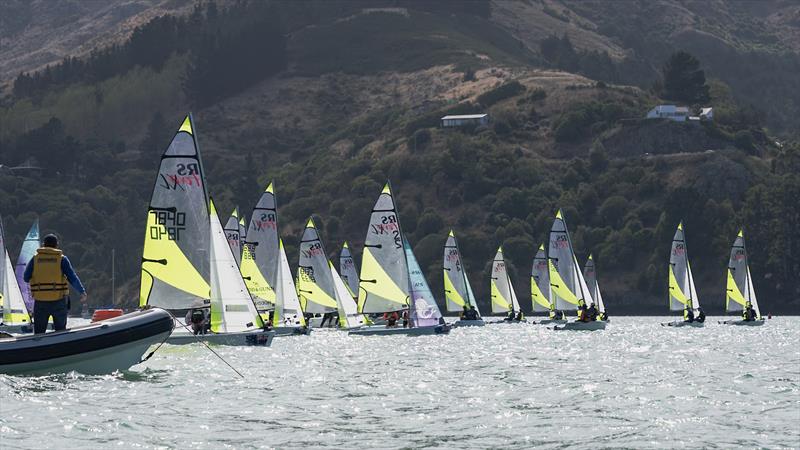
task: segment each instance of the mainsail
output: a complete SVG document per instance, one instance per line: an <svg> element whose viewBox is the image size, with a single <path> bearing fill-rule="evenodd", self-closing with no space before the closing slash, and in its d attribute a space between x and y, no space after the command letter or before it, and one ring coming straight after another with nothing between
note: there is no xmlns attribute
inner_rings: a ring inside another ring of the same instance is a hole
<svg viewBox="0 0 800 450"><path fill-rule="evenodd" d="M224 228L224 233L238 266L241 264L241 234L239 224L239 211L237 206L228 219Z"/></svg>
<svg viewBox="0 0 800 450"><path fill-rule="evenodd" d="M379 313L406 309L409 305L409 286L408 269L403 244L403 237L389 182L383 189L372 211L364 246L358 295L359 313Z"/></svg>
<svg viewBox="0 0 800 450"><path fill-rule="evenodd" d="M275 286L275 307L272 318L272 325L277 327L280 326L305 326L306 324L304 315L297 294L293 278L286 255L282 240L279 240L279 268L277 280Z"/></svg>
<svg viewBox="0 0 800 450"><path fill-rule="evenodd" d="M470 285L459 250L458 243L453 231L451 230L445 243L443 267L445 297L447 310L451 312L463 312L466 305L471 305L478 311L477 304Z"/></svg>
<svg viewBox="0 0 800 450"><path fill-rule="evenodd" d="M403 238L403 244L409 270L410 292L410 318L412 327L416 327L435 326L439 324L442 316L431 290L418 263L411 247L407 240Z"/></svg>
<svg viewBox="0 0 800 450"><path fill-rule="evenodd" d="M590 254L584 268L584 275L591 298L595 301L595 305L599 313L605 312L604 304L597 279L595 262L594 262L592 254Z"/></svg>
<svg viewBox="0 0 800 450"><path fill-rule="evenodd" d="M552 226L549 239L548 263L550 283L550 293L551 303L559 310L576 310L582 301L587 307L592 301L590 293L576 259L567 227L560 210L559 210Z"/></svg>
<svg viewBox="0 0 800 450"><path fill-rule="evenodd" d="M671 311L680 311L684 309L686 305L690 305L694 309L699 308L699 304L688 258L688 254L682 222L680 222L673 238L669 264L669 305Z"/></svg>
<svg viewBox="0 0 800 450"><path fill-rule="evenodd" d="M353 297L357 298L358 287L359 281L357 269L356 270L354 259L350 251L348 243L345 241L339 257L339 270L342 278Z"/></svg>
<svg viewBox="0 0 800 450"><path fill-rule="evenodd" d="M233 253L228 243L222 226L212 201L210 201L210 229L211 247L210 251L211 293L211 330L216 333L237 332L263 328L263 323L241 275Z"/></svg>
<svg viewBox="0 0 800 450"><path fill-rule="evenodd" d="M39 222L37 217L33 223L27 234L20 251L14 271L17 284L20 288L21 292L27 311L33 311L34 301L33 297L31 293L29 284L24 281L24 272L28 263L36 253L37 249L41 246L39 228Z"/></svg>
<svg viewBox="0 0 800 450"><path fill-rule="evenodd" d="M239 218L239 232L240 242L244 245L243 243L246 241L247 233L247 223L246 218L244 214L242 214ZM238 207L237 210L238 212Z"/></svg>
<svg viewBox="0 0 800 450"><path fill-rule="evenodd" d="M336 295L339 323L339 328L346 329L357 328L366 325L367 322L363 314L359 314L357 310L357 306L351 292L337 272L333 264L329 263L332 276Z"/></svg>
<svg viewBox="0 0 800 450"><path fill-rule="evenodd" d="M277 282L279 267L279 240L277 228L277 217L276 200L272 183L270 183L254 208L251 217L244 245L241 266L241 271L250 292L260 312L272 309L276 301L276 294L274 288Z"/></svg>
<svg viewBox="0 0 800 450"><path fill-rule="evenodd" d="M4 325L21 325L30 323L30 317L24 301L24 299L15 275L14 268L5 244L3 225L0 219L0 249L3 267L0 273L0 294L2 294L3 313L2 317Z"/></svg>
<svg viewBox="0 0 800 450"><path fill-rule="evenodd" d="M533 311L538 312L548 311L555 308L550 304L550 287L549 272L546 252L543 244L541 244L533 261L531 276L531 291Z"/></svg>
<svg viewBox="0 0 800 450"><path fill-rule="evenodd" d="M743 230L740 230L732 246L731 251L727 274L726 303L726 312L738 312L743 310L748 302L751 304L757 315L758 320L761 318L760 310L752 283L743 234Z"/></svg>
<svg viewBox="0 0 800 450"><path fill-rule="evenodd" d="M517 313L521 310L504 260L502 245L498 250L494 258L491 271L491 287L492 313L507 313L510 311Z"/></svg>
<svg viewBox="0 0 800 450"><path fill-rule="evenodd" d="M188 309L199 302L210 304L210 222L205 179L192 117L188 115L185 119L161 159L159 170L149 205L141 271L140 306L151 305L173 310Z"/></svg>
<svg viewBox="0 0 800 450"><path fill-rule="evenodd" d="M303 310L307 313L327 313L336 311L337 307L336 296L333 280L329 266L329 262L317 229L311 217L307 223L300 244L300 253L297 280L297 290Z"/></svg>

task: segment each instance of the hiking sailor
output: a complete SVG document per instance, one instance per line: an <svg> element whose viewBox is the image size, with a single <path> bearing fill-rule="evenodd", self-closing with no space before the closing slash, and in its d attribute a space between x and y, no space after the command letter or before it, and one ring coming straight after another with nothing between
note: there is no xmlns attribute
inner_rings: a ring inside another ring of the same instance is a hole
<svg viewBox="0 0 800 450"><path fill-rule="evenodd" d="M22 279L30 284L31 292L35 300L33 317L35 334L45 333L50 317L52 317L55 331L65 330L66 326L69 307L69 284L80 293L80 300L82 304L86 303L87 293L66 255L58 248L59 244L57 236L53 234L49 234L43 238L43 245L28 263Z"/></svg>

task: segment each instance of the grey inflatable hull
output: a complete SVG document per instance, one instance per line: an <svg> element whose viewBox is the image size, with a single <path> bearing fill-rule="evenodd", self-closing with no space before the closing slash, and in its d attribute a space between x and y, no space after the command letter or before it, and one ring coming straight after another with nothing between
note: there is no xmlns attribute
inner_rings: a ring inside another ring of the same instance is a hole
<svg viewBox="0 0 800 450"><path fill-rule="evenodd" d="M704 327L705 322L701 322L693 321L695 322L677 321L672 321L674 322L662 323L661 324L662 326L679 327L693 327L697 328Z"/></svg>
<svg viewBox="0 0 800 450"><path fill-rule="evenodd" d="M480 327L485 326L486 323L481 319L477 320L466 320L462 319L455 322L451 325L453 328L462 327Z"/></svg>
<svg viewBox="0 0 800 450"><path fill-rule="evenodd" d="M409 328L396 327L398 328L387 328L384 326L375 326L363 327L358 329L350 330L348 334L351 335L363 336L376 335L405 335L412 336L429 335L448 334L451 328L450 325L438 325L434 326Z"/></svg>
<svg viewBox="0 0 800 450"><path fill-rule="evenodd" d="M63 331L12 338L0 339L0 373L13 374L39 375L74 371L86 374L105 374L120 370L126 370L140 362L151 346L160 344L170 335L174 326L173 318L167 311L157 308L134 312L100 322L71 328Z"/></svg>
<svg viewBox="0 0 800 450"><path fill-rule="evenodd" d="M582 322L576 321L566 323L560 326L555 326L553 330L588 330L586 331L605 330L607 323L604 321L600 321Z"/></svg>
<svg viewBox="0 0 800 450"><path fill-rule="evenodd" d="M185 345L202 342L215 345L236 346L270 346L275 336L275 331L258 330L241 332L219 333L218 334L212 333L194 335L184 329L176 329L165 342L172 345Z"/></svg>
<svg viewBox="0 0 800 450"><path fill-rule="evenodd" d="M760 320L749 321L741 320L736 320L720 321L719 324L729 325L746 326L763 326L765 322L764 318Z"/></svg>

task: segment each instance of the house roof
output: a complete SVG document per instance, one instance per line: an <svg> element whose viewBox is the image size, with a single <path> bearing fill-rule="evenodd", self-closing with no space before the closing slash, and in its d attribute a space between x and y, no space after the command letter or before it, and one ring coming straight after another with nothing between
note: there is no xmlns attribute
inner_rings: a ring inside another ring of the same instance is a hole
<svg viewBox="0 0 800 450"><path fill-rule="evenodd" d="M457 119L478 119L483 118L487 116L487 114L483 113L485 114L480 114L458 115L449 115L445 116L440 120Z"/></svg>

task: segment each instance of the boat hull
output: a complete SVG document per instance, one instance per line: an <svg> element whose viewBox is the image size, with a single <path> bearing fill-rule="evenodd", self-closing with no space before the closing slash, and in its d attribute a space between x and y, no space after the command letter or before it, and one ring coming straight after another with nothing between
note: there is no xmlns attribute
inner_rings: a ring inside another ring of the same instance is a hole
<svg viewBox="0 0 800 450"><path fill-rule="evenodd" d="M746 326L763 326L765 322L764 318L760 320L747 321L743 320L734 320L722 321L717 323L727 325Z"/></svg>
<svg viewBox="0 0 800 450"><path fill-rule="evenodd" d="M371 335L406 335L410 336L431 335L448 334L451 328L450 325L438 325L434 326L409 328L396 327L398 328L387 328L384 326L372 326L351 330L347 333L350 335L366 336Z"/></svg>
<svg viewBox="0 0 800 450"><path fill-rule="evenodd" d="M595 321L585 322L575 321L566 323L560 326L555 326L553 330L584 330L588 331L605 330L607 323L604 321Z"/></svg>
<svg viewBox="0 0 800 450"><path fill-rule="evenodd" d="M0 325L0 332L15 334L24 334L33 332L32 324L8 325L2 324L4 325Z"/></svg>
<svg viewBox="0 0 800 450"><path fill-rule="evenodd" d="M312 331L312 327L300 327L282 326L280 327L274 327L271 329L275 332L275 336L282 336L305 335L310 335Z"/></svg>
<svg viewBox="0 0 800 450"><path fill-rule="evenodd" d="M568 322L569 321L565 320L544 319L542 320L533 322L533 323L545 325L562 325L568 323Z"/></svg>
<svg viewBox="0 0 800 450"><path fill-rule="evenodd" d="M142 357L151 346L162 343L172 333L174 322L171 315L162 309L154 308L147 310L134 312L102 322L76 327L62 331L14 338L0 339L0 373L13 374L38 375L76 371L85 374L105 374L120 370L126 370L142 361Z"/></svg>
<svg viewBox="0 0 800 450"><path fill-rule="evenodd" d="M211 333L195 335L186 331L177 330L167 338L166 343L173 345L186 345L195 343L204 342L208 344L230 346L271 346L273 340L276 334L275 331L260 330L240 332L220 333Z"/></svg>
<svg viewBox="0 0 800 450"><path fill-rule="evenodd" d="M704 327L705 322L699 322L695 321L691 322L683 321L672 321L674 322L661 323L662 326L679 327L693 327L697 328Z"/></svg>
<svg viewBox="0 0 800 450"><path fill-rule="evenodd" d="M457 321L452 324L452 328L463 327L482 327L486 325L485 321L481 319L477 320L466 320L462 319Z"/></svg>

